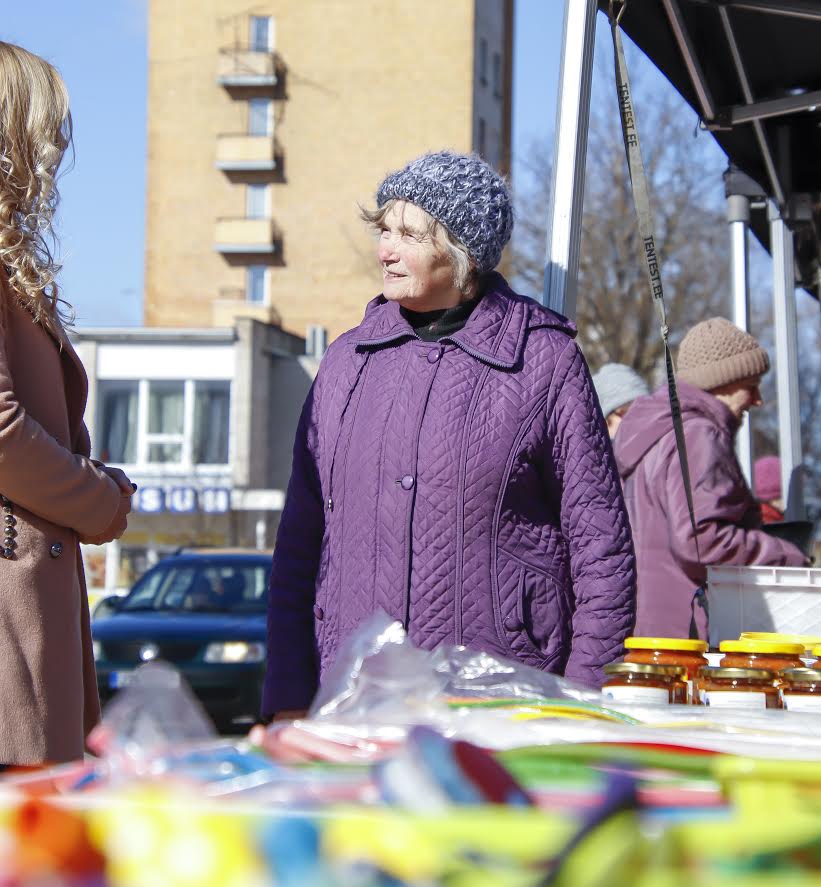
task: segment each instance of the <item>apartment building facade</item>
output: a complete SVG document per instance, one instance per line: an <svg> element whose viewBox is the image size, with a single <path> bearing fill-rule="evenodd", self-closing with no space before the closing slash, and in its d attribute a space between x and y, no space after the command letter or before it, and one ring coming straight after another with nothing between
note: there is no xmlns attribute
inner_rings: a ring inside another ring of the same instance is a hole
<svg viewBox="0 0 821 887"><path fill-rule="evenodd" d="M293 431L318 364L304 353L304 340L253 318L238 318L233 327L188 329L146 328L76 330L71 337L90 379L86 418L95 458L121 468L138 485L126 534L121 540L103 547L86 546L84 554L92 588L121 588L165 554L184 546L272 547L290 473Z"/></svg>
<svg viewBox="0 0 821 887"><path fill-rule="evenodd" d="M477 151L503 172L509 170L513 0L258 0L150 0L149 20L148 179L145 326L230 327L236 317L253 317L303 337L310 327L325 327L331 339L360 320L365 303L379 291L380 278L373 256L374 242L358 216L358 204L370 205L382 176L426 150Z"/></svg>

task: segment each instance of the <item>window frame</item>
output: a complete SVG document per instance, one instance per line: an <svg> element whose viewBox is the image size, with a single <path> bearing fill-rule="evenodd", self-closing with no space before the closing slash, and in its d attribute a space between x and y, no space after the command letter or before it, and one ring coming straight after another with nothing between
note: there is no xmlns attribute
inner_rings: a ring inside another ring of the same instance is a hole
<svg viewBox="0 0 821 887"><path fill-rule="evenodd" d="M248 36L249 40L248 44L249 48L252 52L273 52L274 23L273 16L267 15L258 15L250 14L249 19ZM262 48L258 45L255 39L255 21L266 21L267 25L267 44Z"/></svg>
<svg viewBox="0 0 821 887"><path fill-rule="evenodd" d="M256 305L269 305L269 276L267 266L263 264L252 264L245 267L245 300L247 304ZM251 286L251 274L256 271L260 271L262 276L262 299L256 300L251 298L252 287Z"/></svg>
<svg viewBox="0 0 821 887"><path fill-rule="evenodd" d="M270 186L266 183L248 183L245 187L245 219L269 219L271 216ZM252 194L261 195L261 214L251 214Z"/></svg>
<svg viewBox="0 0 821 887"><path fill-rule="evenodd" d="M248 99L247 108L246 135L253 137L259 137L272 136L274 131L273 102L269 97L256 96ZM251 123L257 119L252 109L261 107L265 105L265 122L264 131L256 131Z"/></svg>
<svg viewBox="0 0 821 887"><path fill-rule="evenodd" d="M136 473L152 475L167 474L188 475L192 474L223 475L230 471L234 456L234 445L232 428L234 412L233 383L231 379L170 379L166 379L98 380L104 384L110 381L121 385L137 384L136 463L109 463ZM196 393L198 384L212 385L223 384L228 392L228 444L227 463L193 463ZM149 409L150 387L152 383L175 383L183 385L183 430L181 434L149 432ZM148 460L150 445L163 444L181 444L181 457L179 462L152 462ZM101 449L95 432L94 446L96 454L100 455ZM102 400L100 400L97 418L101 421Z"/></svg>

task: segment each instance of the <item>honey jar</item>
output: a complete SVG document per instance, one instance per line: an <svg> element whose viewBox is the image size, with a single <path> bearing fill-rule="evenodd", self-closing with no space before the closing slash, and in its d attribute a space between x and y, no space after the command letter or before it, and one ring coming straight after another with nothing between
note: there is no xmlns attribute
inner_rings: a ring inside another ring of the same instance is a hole
<svg viewBox="0 0 821 887"><path fill-rule="evenodd" d="M605 678L602 688L603 697L614 702L644 704L657 704L686 703L687 697L686 668L679 666L655 665L627 662L616 662L604 667Z"/></svg>
<svg viewBox="0 0 821 887"><path fill-rule="evenodd" d="M779 689L776 685L777 674L771 670L733 667L706 667L701 670L698 682L698 690L701 704L715 708L752 709L781 708Z"/></svg>
<svg viewBox="0 0 821 887"><path fill-rule="evenodd" d="M813 648L821 647L821 636L797 634L788 634L768 632L743 632L739 636L740 640L755 640L781 644L785 643L792 644L801 644L804 648L804 652L801 656L810 657Z"/></svg>
<svg viewBox="0 0 821 887"><path fill-rule="evenodd" d="M782 683L781 693L783 707L787 710L814 713L821 713L821 670L813 668L786 669L781 675Z"/></svg>
<svg viewBox="0 0 821 887"><path fill-rule="evenodd" d="M719 663L720 667L764 669L779 673L788 668L801 668L805 665L801 658L804 653L804 645L796 643L774 642L747 639L740 639L736 641L722 641L718 647L724 655Z"/></svg>
<svg viewBox="0 0 821 887"><path fill-rule="evenodd" d="M677 666L686 668L686 678L688 685L688 701L693 702L693 688L700 669L709 664L705 654L709 646L706 641L695 639L662 638L654 637L628 637L625 641L626 652L624 662L654 665Z"/></svg>

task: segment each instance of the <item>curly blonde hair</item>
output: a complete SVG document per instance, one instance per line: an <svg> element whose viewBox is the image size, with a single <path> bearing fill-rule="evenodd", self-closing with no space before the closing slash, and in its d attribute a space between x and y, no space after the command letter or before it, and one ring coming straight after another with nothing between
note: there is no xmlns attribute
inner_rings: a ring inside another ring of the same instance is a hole
<svg viewBox="0 0 821 887"><path fill-rule="evenodd" d="M56 183L56 175L66 149L71 143L71 121L67 89L56 69L43 59L16 45L0 41L0 261L6 272L11 293L42 325L54 330L71 321L70 307L60 298L56 276L61 268L53 256L54 237L52 221L59 198Z"/></svg>

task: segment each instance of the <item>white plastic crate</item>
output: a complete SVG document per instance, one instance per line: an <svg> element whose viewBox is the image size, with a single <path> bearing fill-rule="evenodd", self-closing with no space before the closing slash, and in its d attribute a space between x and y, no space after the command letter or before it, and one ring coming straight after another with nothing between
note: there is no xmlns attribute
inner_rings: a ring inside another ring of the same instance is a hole
<svg viewBox="0 0 821 887"><path fill-rule="evenodd" d="M792 634L821 635L821 568L723 566L708 568L708 595L710 615L709 638L711 646L717 646L721 640L738 638L742 631L756 631Z"/></svg>

